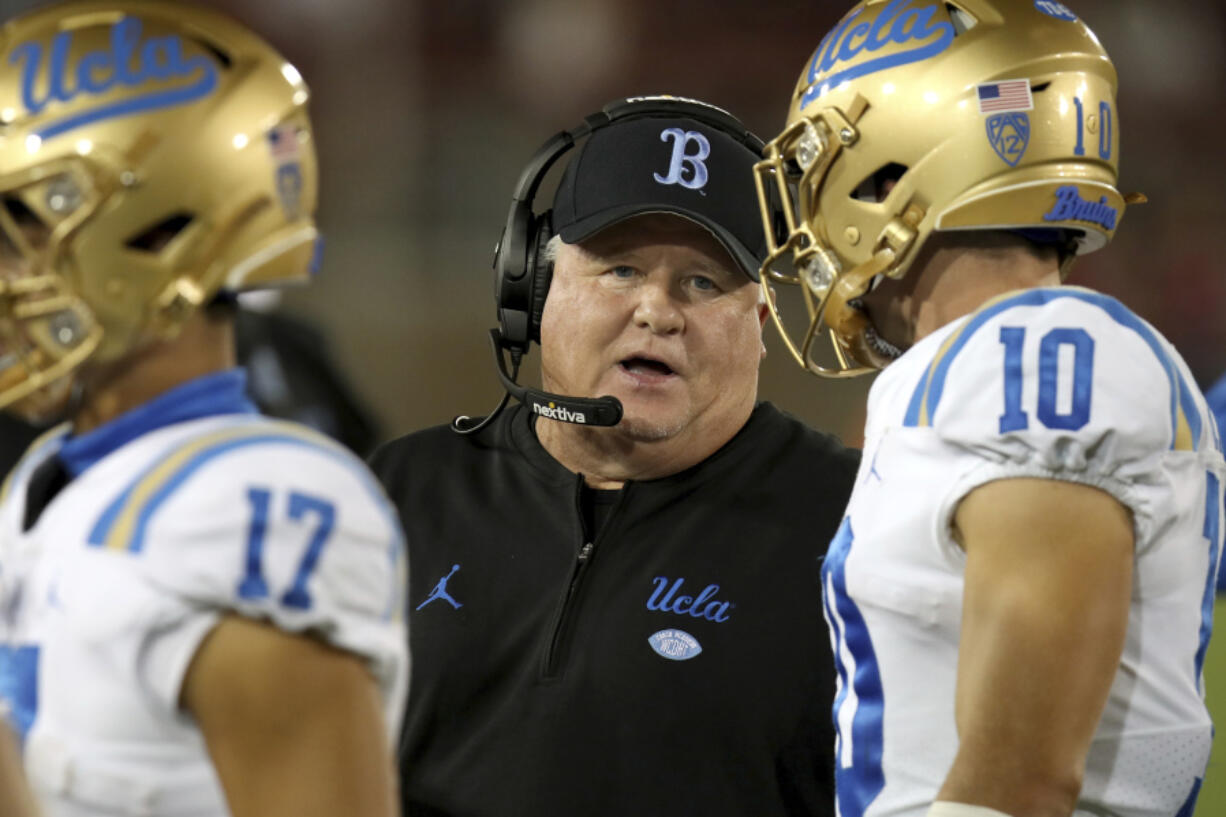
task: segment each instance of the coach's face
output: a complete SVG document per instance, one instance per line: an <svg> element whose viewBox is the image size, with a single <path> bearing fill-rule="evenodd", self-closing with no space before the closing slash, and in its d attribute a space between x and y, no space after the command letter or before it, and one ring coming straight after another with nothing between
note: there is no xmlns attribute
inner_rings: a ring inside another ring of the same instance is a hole
<svg viewBox="0 0 1226 817"><path fill-rule="evenodd" d="M677 215L649 214L623 221L576 245L560 244L541 323L542 379L546 391L586 397L613 395L622 402L625 416L614 432L645 442L693 437L697 446L711 434L726 441L746 421L755 403L759 363L764 352L761 335L767 309L758 303L758 287L735 264L724 248L704 227Z"/></svg>

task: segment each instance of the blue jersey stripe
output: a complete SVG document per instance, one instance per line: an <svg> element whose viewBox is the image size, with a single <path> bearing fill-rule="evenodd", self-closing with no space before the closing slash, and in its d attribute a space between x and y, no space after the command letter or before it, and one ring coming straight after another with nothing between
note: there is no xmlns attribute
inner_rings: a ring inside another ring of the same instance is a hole
<svg viewBox="0 0 1226 817"><path fill-rule="evenodd" d="M23 742L36 717L38 708L38 679L39 647L34 645L14 646L0 645L0 700L7 702L9 709L9 721L17 735Z"/></svg>
<svg viewBox="0 0 1226 817"><path fill-rule="evenodd" d="M1202 534L1209 541L1209 569L1201 607L1201 624L1199 632L1199 645L1195 657L1195 676L1199 687L1202 680L1202 671L1213 627L1215 592L1219 567L1219 554L1221 516L1223 505L1223 497L1221 484L1214 472L1207 472L1206 500L1205 515Z"/></svg>
<svg viewBox="0 0 1226 817"><path fill-rule="evenodd" d="M144 502L137 515L134 530L125 547L129 552L139 552L142 548L149 523L156 512L167 499L200 468L218 456L246 446L262 444L299 446L313 449L347 466L360 480L388 523L394 537L393 550L403 549L403 541L395 515L378 485L362 465L350 452L321 443L305 437L272 431L268 433L221 440L196 453L166 478ZM95 524L88 539L89 545L102 546L106 544L119 517L132 500L137 487L167 458L163 457L131 482L105 510ZM250 425L234 429L237 434L251 429ZM195 440L188 440L183 445L189 445Z"/></svg>
<svg viewBox="0 0 1226 817"><path fill-rule="evenodd" d="M1071 289L1038 289L1028 290L990 305L974 315L957 332L957 336L945 352L933 360L912 397L903 424L907 426L930 425L941 400L948 372L954 360L977 330L998 314L1016 306L1041 306L1063 298L1072 298L1099 307L1120 325L1135 332L1149 347L1165 370L1170 384L1170 407L1173 449L1181 411L1188 424L1194 448L1198 446L1202 428L1202 418L1191 389L1153 331L1139 318L1114 298L1090 291Z"/></svg>

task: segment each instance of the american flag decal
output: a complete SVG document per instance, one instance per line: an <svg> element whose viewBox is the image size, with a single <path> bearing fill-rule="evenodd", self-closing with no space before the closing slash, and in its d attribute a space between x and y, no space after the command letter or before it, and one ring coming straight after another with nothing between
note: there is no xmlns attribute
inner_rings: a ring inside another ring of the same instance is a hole
<svg viewBox="0 0 1226 817"><path fill-rule="evenodd" d="M1034 106L1029 80L1019 79L978 85L977 93L980 114L1033 110Z"/></svg>
<svg viewBox="0 0 1226 817"><path fill-rule="evenodd" d="M267 137L271 154L278 163L298 160L300 156L300 144L296 128L291 124L281 124L270 130Z"/></svg>

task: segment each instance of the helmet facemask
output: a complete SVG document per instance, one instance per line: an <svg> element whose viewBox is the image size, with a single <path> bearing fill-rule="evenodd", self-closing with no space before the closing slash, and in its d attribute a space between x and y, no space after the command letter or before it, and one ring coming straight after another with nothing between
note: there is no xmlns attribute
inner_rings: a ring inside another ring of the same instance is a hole
<svg viewBox="0 0 1226 817"><path fill-rule="evenodd" d="M798 344L789 336L774 293L768 289L767 303L789 351L801 366L816 374L831 377L855 376L883 367L889 360L873 344L871 324L853 304L880 274L901 277L900 261L914 242L916 227L924 212L915 206L906 207L882 234L870 259L848 270L829 237L829 227L819 208L823 186L841 151L853 149L861 134L856 126L868 105L862 97L856 97L846 112L832 106L799 119L765 147L765 159L755 167L769 251L762 268L762 284L800 285L810 324ZM828 329L836 365L828 367L814 359L814 346L824 329ZM774 201L780 201L786 237L781 243L770 220ZM791 266L791 273L781 271L780 266Z"/></svg>
<svg viewBox="0 0 1226 817"><path fill-rule="evenodd" d="M66 265L72 262L65 249L73 234L99 204L85 167L50 166L0 179L0 407L13 406L15 412L36 423L52 419L62 410L72 389L72 374L96 351L103 335L92 309L73 291Z"/></svg>

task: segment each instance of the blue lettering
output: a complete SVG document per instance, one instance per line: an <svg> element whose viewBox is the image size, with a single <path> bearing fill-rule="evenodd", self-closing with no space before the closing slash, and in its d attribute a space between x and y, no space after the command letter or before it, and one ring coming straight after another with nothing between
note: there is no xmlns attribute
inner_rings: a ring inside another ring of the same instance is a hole
<svg viewBox="0 0 1226 817"><path fill-rule="evenodd" d="M838 59L835 55L838 43L842 36L843 31L854 21L859 12L840 23L827 37L828 44L822 57L820 67L822 72L826 72L837 63ZM817 77L816 70L817 66L815 61L814 67L810 70L811 80Z"/></svg>
<svg viewBox="0 0 1226 817"><path fill-rule="evenodd" d="M853 28L843 42L842 48L840 50L839 59L845 61L852 59L855 55L859 53L867 41L867 35L871 28L870 24L866 23L861 23ZM866 38L864 41L857 45L853 45L854 38L862 35Z"/></svg>
<svg viewBox="0 0 1226 817"><path fill-rule="evenodd" d="M1047 221L1080 221L1099 225L1109 230L1115 229L1118 219L1118 209L1109 205L1104 195L1097 203L1082 198L1077 187L1072 185L1066 185L1056 189L1057 200L1052 209L1042 217Z"/></svg>
<svg viewBox="0 0 1226 817"><path fill-rule="evenodd" d="M184 67L179 38L174 37L150 39L142 48L142 61L150 75L159 79L169 79L182 74Z"/></svg>
<svg viewBox="0 0 1226 817"><path fill-rule="evenodd" d="M49 98L65 101L70 100L73 95L65 87L65 70L71 44L71 35L64 33L60 33L53 40L52 47L48 94Z"/></svg>
<svg viewBox="0 0 1226 817"><path fill-rule="evenodd" d="M833 35L835 31L830 31L822 40L815 53L808 72L807 82L812 83L819 74L820 61L829 44L834 41Z"/></svg>
<svg viewBox="0 0 1226 817"><path fill-rule="evenodd" d="M808 74L809 87L802 96L802 108L830 89L844 82L894 67L928 59L946 50L954 39L955 31L950 22L933 19L938 7L931 4L920 8L906 8L914 0L893 0L880 11L873 24L862 23L852 26L860 12L849 16L825 37L813 59ZM915 48L901 50L890 48L893 52L831 74L837 65L849 62L863 54L874 54L894 44L903 46L916 42Z"/></svg>
<svg viewBox="0 0 1226 817"><path fill-rule="evenodd" d="M692 606L690 614L695 617L702 617L702 612L698 609L706 604L710 598L714 596L719 590L719 585L715 584L711 584L704 589L695 600Z"/></svg>
<svg viewBox="0 0 1226 817"><path fill-rule="evenodd" d="M905 4L906 0L893 0L878 16L874 22L866 42L867 51L874 52L888 45L891 39L890 30L887 25L897 11L897 7L901 1Z"/></svg>
<svg viewBox="0 0 1226 817"><path fill-rule="evenodd" d="M114 85L117 80L115 73L112 55L102 52L96 52L85 55L78 64L78 86L87 93L96 94L103 93ZM102 79L98 80L94 79L95 70L111 72L102 74Z"/></svg>
<svg viewBox="0 0 1226 817"><path fill-rule="evenodd" d="M940 23L934 25L931 19L936 10L933 5L922 9L910 9L900 16L894 27L892 38L897 43L901 45L911 39L920 40L927 38L938 32Z"/></svg>
<svg viewBox="0 0 1226 817"><path fill-rule="evenodd" d="M647 608L653 611L674 613L721 623L728 620L731 604L715 598L721 588L718 584L709 584L695 597L688 595L676 595L683 587L684 579L680 578L669 584L667 577L657 577L653 579L654 589L647 603Z"/></svg>
<svg viewBox="0 0 1226 817"><path fill-rule="evenodd" d="M143 78L142 72L132 73L131 68L132 58L139 40L142 28L141 22L133 18L124 18L113 26L111 34L111 39L117 78L121 84L132 86L138 84Z"/></svg>
<svg viewBox="0 0 1226 817"><path fill-rule="evenodd" d="M668 586L668 580L664 577L656 577L653 581L656 586L647 604L648 610L667 612L671 601L672 597L682 585L684 580L680 579L676 580L671 587L667 591L661 599L660 596L661 592Z"/></svg>
<svg viewBox="0 0 1226 817"><path fill-rule="evenodd" d="M35 97L34 82L36 71L31 71L27 66L32 63L36 66L42 60L42 47L36 43L31 42L22 44L16 48L8 61L12 64L24 61L26 65L22 69L22 101L28 111L35 114L45 106L46 100L40 101Z"/></svg>
<svg viewBox="0 0 1226 817"><path fill-rule="evenodd" d="M30 113L38 114L53 100L67 103L81 96L99 95L119 85L128 88L144 85L150 81L192 80L191 84L153 90L123 100L108 102L90 110L80 111L43 127L37 135L46 139L92 122L184 104L206 96L216 88L218 77L217 67L211 59L203 55L184 59L182 40L178 37L151 38L141 46L142 23L138 18L126 17L112 25L109 50L86 52L75 66L70 65L73 32L61 32L54 37L46 66L47 84L45 96L39 97L36 85L43 66L43 47L37 42L22 43L13 50L9 63L20 65L23 104ZM68 87L69 80L75 80L75 87Z"/></svg>

